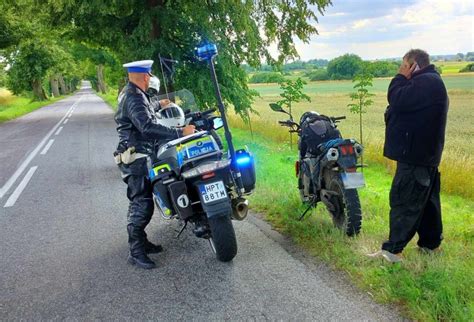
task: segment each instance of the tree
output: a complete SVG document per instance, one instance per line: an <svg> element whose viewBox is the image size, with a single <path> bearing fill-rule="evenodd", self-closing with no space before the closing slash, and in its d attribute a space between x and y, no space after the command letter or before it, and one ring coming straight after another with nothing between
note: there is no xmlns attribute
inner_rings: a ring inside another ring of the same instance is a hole
<svg viewBox="0 0 474 322"><path fill-rule="evenodd" d="M350 94L350 99L354 102L347 105L352 113L356 113L359 114L360 144L363 145L363 129L362 116L373 103L371 97L375 96L374 94L369 92L369 88L373 86L372 81L373 77L365 67L362 72L354 76L353 82L356 84L352 87L357 91ZM362 165L363 163L363 159L361 159Z"/></svg>
<svg viewBox="0 0 474 322"><path fill-rule="evenodd" d="M34 96L33 100L45 100L48 98L42 86L43 79L46 75L48 70L54 63L53 57L48 49L47 44L40 40L31 40L23 42L19 47L18 50L14 55L11 61L12 63L10 70L8 72L9 77L8 84L8 88L15 94L19 94L24 91L33 90Z"/></svg>
<svg viewBox="0 0 474 322"><path fill-rule="evenodd" d="M331 79L351 79L361 70L363 62L361 58L354 54L346 54L336 58L332 60L328 63L327 70L328 74Z"/></svg>
<svg viewBox="0 0 474 322"><path fill-rule="evenodd" d="M236 111L250 108L255 93L248 88L246 75L239 66L245 62L251 67L259 67L262 59L273 65L280 64L289 59L299 58L295 46L295 40L309 41L310 36L317 33L313 22L317 20L317 13L322 14L331 0L281 1L272 0L266 1L191 1L183 0L109 1L95 0L91 1L69 0L43 1L49 9L51 26L69 26L71 30L70 35L77 40L87 40L99 46L105 46L112 49L119 57L122 62L139 59L154 59L157 63L159 55L180 61L174 76L174 86L179 87L186 87L194 92L200 104L214 106L216 102L208 69L204 64L196 62L193 57L194 48L203 41L215 42L218 46L219 54L216 67L224 100L235 107ZM271 44L276 44L280 54L274 60L268 49Z"/></svg>
<svg viewBox="0 0 474 322"><path fill-rule="evenodd" d="M295 81L289 80L280 83L280 88L283 92L280 95L283 99L277 102L278 106L285 107L289 110L289 114L292 115L292 104L299 102L303 100L310 102L311 100L309 96L303 93L303 87L307 83L298 77ZM290 149L292 149L292 133L290 133Z"/></svg>

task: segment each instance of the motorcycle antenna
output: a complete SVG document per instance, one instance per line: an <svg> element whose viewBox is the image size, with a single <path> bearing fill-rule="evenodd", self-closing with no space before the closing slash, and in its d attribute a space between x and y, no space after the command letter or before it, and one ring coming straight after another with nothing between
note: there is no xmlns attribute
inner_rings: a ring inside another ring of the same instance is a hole
<svg viewBox="0 0 474 322"><path fill-rule="evenodd" d="M173 72L174 74L173 65L171 68L166 65L168 62L172 64L174 63L178 63L178 61L171 59L163 58L160 53L159 55L160 67L163 79L164 86L166 95L168 99L170 99L169 94L169 92L167 86L166 76L164 72L164 67L165 67L172 77Z"/></svg>
<svg viewBox="0 0 474 322"><path fill-rule="evenodd" d="M237 191L240 198L245 191L244 189L240 171L238 166L236 162L235 151L232 140L232 136L230 131L226 117L225 110L218 82L214 64L214 60L218 53L216 45L211 43L205 43L196 48L196 53L199 60L208 62L210 69L211 78L214 86L219 111L222 119L225 132L225 137L227 142L231 160L231 166L233 171L236 184L238 188Z"/></svg>

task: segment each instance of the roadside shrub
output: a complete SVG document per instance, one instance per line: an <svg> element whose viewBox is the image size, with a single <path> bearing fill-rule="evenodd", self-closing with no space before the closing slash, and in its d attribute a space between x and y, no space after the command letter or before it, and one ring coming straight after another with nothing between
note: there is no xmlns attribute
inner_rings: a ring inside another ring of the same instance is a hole
<svg viewBox="0 0 474 322"><path fill-rule="evenodd" d="M249 82L252 83L277 83L285 81L285 80L284 76L280 73L274 72L262 72L254 74L250 79Z"/></svg>

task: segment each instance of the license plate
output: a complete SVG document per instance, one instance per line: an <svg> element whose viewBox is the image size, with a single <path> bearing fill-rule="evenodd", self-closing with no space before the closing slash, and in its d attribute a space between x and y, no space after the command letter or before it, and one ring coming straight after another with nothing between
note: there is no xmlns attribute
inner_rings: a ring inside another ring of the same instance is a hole
<svg viewBox="0 0 474 322"><path fill-rule="evenodd" d="M365 186L365 180L363 174L359 172L349 172L347 173L342 173L341 176L343 184L345 189L353 189L363 187Z"/></svg>
<svg viewBox="0 0 474 322"><path fill-rule="evenodd" d="M219 182L209 183L211 184L200 185L199 187L203 202L207 204L208 203L227 198L227 195L225 187L223 182L221 181L217 181Z"/></svg>

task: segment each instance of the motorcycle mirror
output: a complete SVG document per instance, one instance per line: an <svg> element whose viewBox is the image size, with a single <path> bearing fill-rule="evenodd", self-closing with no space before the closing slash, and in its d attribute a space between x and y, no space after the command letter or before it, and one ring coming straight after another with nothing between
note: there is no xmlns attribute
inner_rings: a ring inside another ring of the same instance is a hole
<svg viewBox="0 0 474 322"><path fill-rule="evenodd" d="M287 113L279 104L275 103L269 103L270 107L273 111Z"/></svg>
<svg viewBox="0 0 474 322"><path fill-rule="evenodd" d="M217 117L213 119L213 129L216 130L217 130L223 127L223 122L222 118Z"/></svg>

